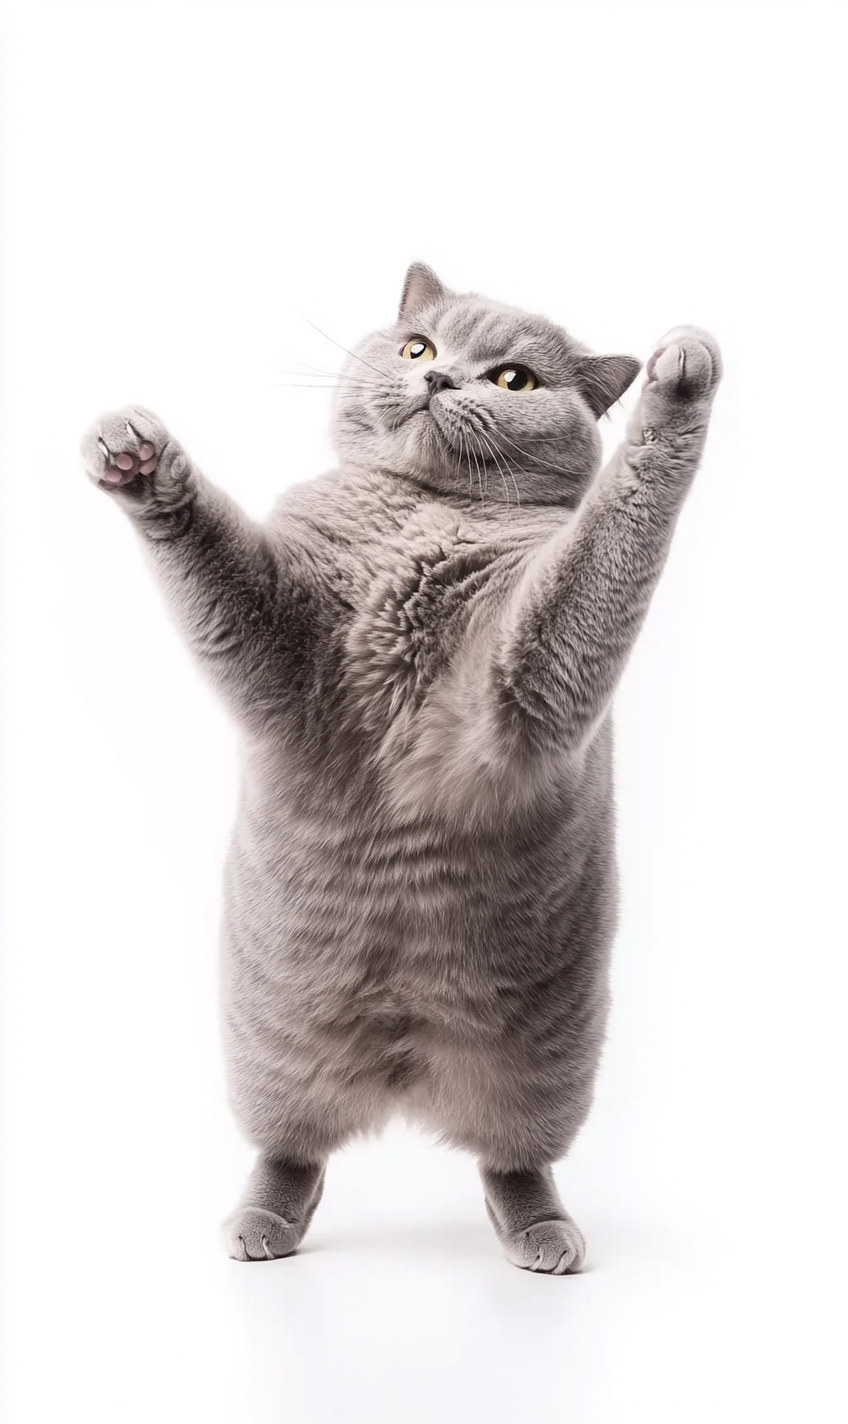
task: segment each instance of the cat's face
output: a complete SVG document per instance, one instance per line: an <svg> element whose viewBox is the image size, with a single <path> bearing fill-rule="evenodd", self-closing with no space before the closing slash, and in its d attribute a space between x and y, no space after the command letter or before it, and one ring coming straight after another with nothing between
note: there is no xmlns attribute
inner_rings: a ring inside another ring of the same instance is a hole
<svg viewBox="0 0 848 1424"><path fill-rule="evenodd" d="M601 446L596 420L632 382L641 364L630 356L596 357L551 321L474 295L448 292L430 269L416 262L408 272L397 323L365 338L345 363L335 401L333 432L338 452L346 462L404 475L432 488L508 503L576 504L598 468Z"/></svg>

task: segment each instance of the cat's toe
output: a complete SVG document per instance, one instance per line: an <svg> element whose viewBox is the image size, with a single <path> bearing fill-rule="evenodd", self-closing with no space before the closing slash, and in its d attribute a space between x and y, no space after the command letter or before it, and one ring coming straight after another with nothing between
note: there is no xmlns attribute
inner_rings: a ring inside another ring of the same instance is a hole
<svg viewBox="0 0 848 1424"><path fill-rule="evenodd" d="M228 1255L233 1259L243 1261L255 1261L272 1260L292 1254L301 1239L302 1229L296 1224L290 1224L277 1214L261 1208L248 1206L239 1208L228 1217L223 1227L223 1236Z"/></svg>
<svg viewBox="0 0 848 1424"><path fill-rule="evenodd" d="M722 366L719 346L714 337L702 328L691 326L680 326L666 333L649 359L646 368L645 390L658 390L688 399L711 394L721 378Z"/></svg>
<svg viewBox="0 0 848 1424"><path fill-rule="evenodd" d="M113 489L132 484L141 476L151 476L157 469L161 453L168 437L157 417L143 408L135 406L103 416L84 438L82 450L85 467L89 477L102 489Z"/></svg>
<svg viewBox="0 0 848 1424"><path fill-rule="evenodd" d="M507 1254L510 1261L524 1269L544 1274L562 1275L579 1272L585 1256L585 1240L574 1222L567 1220L553 1220L533 1225L518 1234L507 1246Z"/></svg>

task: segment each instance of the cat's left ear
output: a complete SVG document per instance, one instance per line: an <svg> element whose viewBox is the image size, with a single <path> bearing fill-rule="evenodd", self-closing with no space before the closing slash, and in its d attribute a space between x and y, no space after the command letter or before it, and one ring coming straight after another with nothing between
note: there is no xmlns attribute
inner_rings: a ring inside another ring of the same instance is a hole
<svg viewBox="0 0 848 1424"><path fill-rule="evenodd" d="M445 294L445 288L433 270L422 262L413 262L407 271L399 308L399 316L409 316L421 307L441 299Z"/></svg>
<svg viewBox="0 0 848 1424"><path fill-rule="evenodd" d="M596 417L603 415L609 408L629 387L642 367L637 359L623 355L588 355L581 358L577 375L577 384Z"/></svg>

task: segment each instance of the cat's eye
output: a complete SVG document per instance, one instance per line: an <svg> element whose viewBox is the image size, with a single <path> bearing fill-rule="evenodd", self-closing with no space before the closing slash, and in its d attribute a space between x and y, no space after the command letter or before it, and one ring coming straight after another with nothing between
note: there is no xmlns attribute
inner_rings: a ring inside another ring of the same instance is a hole
<svg viewBox="0 0 848 1424"><path fill-rule="evenodd" d="M421 337L414 337L402 347L401 356L410 360L430 361L435 359L436 351L432 344Z"/></svg>
<svg viewBox="0 0 848 1424"><path fill-rule="evenodd" d="M510 365L491 372L489 378L498 386L514 393L526 393L533 390L536 386L536 380L532 373L526 368L516 365Z"/></svg>

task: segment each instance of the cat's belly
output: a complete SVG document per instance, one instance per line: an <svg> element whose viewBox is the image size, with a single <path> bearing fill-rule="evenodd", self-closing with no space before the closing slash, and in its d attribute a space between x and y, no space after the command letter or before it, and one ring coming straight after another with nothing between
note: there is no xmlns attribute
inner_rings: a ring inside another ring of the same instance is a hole
<svg viewBox="0 0 848 1424"><path fill-rule="evenodd" d="M453 836L427 825L381 826L378 835L360 826L329 828L317 818L311 826L279 827L279 837L237 837L228 865L224 949L225 1000L228 1025L242 1055L283 1056L288 1063L321 1064L321 1074L342 1081L370 1075L396 1087L422 1074L438 1042L480 1044L522 1033L534 998L570 981L583 986L606 968L606 952L614 926L614 880L610 836L569 823L565 839L552 829L546 841L508 850L503 835Z"/></svg>

